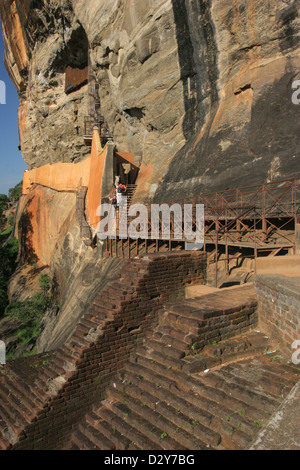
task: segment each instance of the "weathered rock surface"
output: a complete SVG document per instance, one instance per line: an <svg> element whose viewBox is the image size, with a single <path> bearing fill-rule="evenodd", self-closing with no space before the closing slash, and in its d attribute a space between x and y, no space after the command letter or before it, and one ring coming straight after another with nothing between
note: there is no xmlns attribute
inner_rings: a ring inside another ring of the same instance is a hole
<svg viewBox="0 0 300 470"><path fill-rule="evenodd" d="M300 107L292 103L292 83L299 74L299 1L287 1L265 2L257 0L248 2L236 1L185 2L189 28L187 32L179 7L180 2L173 2L178 17L177 33L183 44L178 50L183 66L187 53L185 45L189 41L193 67L196 99L191 109L191 102L185 101L184 129L191 129L190 121L197 122L193 136L186 131L187 143L173 159L156 194L157 200L203 192L265 182L283 178L299 176L299 136L296 130Z"/></svg>
<svg viewBox="0 0 300 470"><path fill-rule="evenodd" d="M53 0L40 2L13 0L3 0L0 7L6 50L6 65L19 92L21 101L19 114L21 143L24 158L30 168L50 162L81 160L87 151L83 144L83 119L88 107L87 86L67 95L64 88L66 67L71 64L82 67L87 64L89 46L92 67L100 87L101 107L119 150L135 152L143 161L137 198L166 198L299 175L299 141L297 123L300 107L292 103L292 84L299 76L299 0L272 0L267 3L261 0L241 1L166 0L162 1L110 0L99 2L92 0Z"/></svg>

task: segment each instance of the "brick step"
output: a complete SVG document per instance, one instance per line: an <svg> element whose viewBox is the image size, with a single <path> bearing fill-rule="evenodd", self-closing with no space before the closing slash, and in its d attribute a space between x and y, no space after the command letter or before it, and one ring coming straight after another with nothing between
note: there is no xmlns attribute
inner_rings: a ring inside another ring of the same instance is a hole
<svg viewBox="0 0 300 470"><path fill-rule="evenodd" d="M242 367L237 364L237 367L228 366L226 373L228 378L235 380L237 384L246 383L253 388L263 393L267 393L267 396L272 396L276 398L281 397L285 398L293 387L297 380L296 375L294 381L288 380L281 376L270 372L266 370L259 370L259 374L253 374L250 376L245 374Z"/></svg>
<svg viewBox="0 0 300 470"><path fill-rule="evenodd" d="M234 352L226 354L219 356L209 356L205 354L199 354L195 351L196 354L194 356L188 355L184 360L184 365L182 366L182 370L187 373L193 374L202 372L208 369L212 369L218 366L232 363L236 363L237 361L250 359L257 356L261 354L265 354L265 347L256 347L254 349L242 352Z"/></svg>
<svg viewBox="0 0 300 470"><path fill-rule="evenodd" d="M109 424L112 429L117 429L119 433L120 433L133 443L139 450L154 450L152 449L160 450L164 448L152 440L152 436L147 432L147 428L145 429L146 433L139 430L139 426L133 425L133 426L124 419L126 412L116 409L110 405L109 406L105 406L97 410L97 415L105 420Z"/></svg>
<svg viewBox="0 0 300 470"><path fill-rule="evenodd" d="M173 338L182 342L183 343L190 344L198 338L198 329L197 329L193 332L191 331L187 333L183 332L181 328L177 329L173 327L167 326L164 325L164 320L162 320L160 315L159 319L159 323L156 328L157 329L154 330L163 335L169 336Z"/></svg>
<svg viewBox="0 0 300 470"><path fill-rule="evenodd" d="M28 406L25 405L20 396L15 397L9 388L3 384L2 385L0 391L1 408L6 411L6 416L9 417L9 423L14 423L14 428L18 434L27 424L29 424L34 415Z"/></svg>
<svg viewBox="0 0 300 470"><path fill-rule="evenodd" d="M176 331L181 331L183 335L194 334L198 334L199 328L206 324L203 320L199 320L194 318L189 318L185 316L178 313L173 313L170 311L168 311L168 314L160 318L160 323L162 326L171 328Z"/></svg>
<svg viewBox="0 0 300 470"><path fill-rule="evenodd" d="M88 330L92 329L93 328L97 328L98 324L97 320L96 319L92 321L91 318L93 317L90 315L86 317L84 317L80 320L80 324L86 328Z"/></svg>
<svg viewBox="0 0 300 470"><path fill-rule="evenodd" d="M199 353L193 344L193 350L184 359L184 363L182 370L188 373L192 373L201 372L207 369L211 369L218 365L225 364L248 359L262 355L265 355L268 343L268 339L261 335L259 337L250 333L246 338L239 336L228 340L220 341L215 345L208 345L201 349Z"/></svg>
<svg viewBox="0 0 300 470"><path fill-rule="evenodd" d="M183 337L182 339L175 338L177 337L172 336L172 333L170 334L163 333L158 327L153 331L148 331L145 336L145 340L149 339L153 339L155 341L159 342L167 347L171 347L177 349L175 350L185 352L189 350L190 348L191 343L183 341Z"/></svg>
<svg viewBox="0 0 300 470"><path fill-rule="evenodd" d="M216 414L219 404L222 404L219 416L226 418L231 414L242 409L246 412L245 415L249 420L256 419L258 411L257 408L238 399L233 399L230 394L227 394L223 391L213 388L205 383L205 376L203 376L203 384L193 376L189 376L177 369L167 369L165 365L156 362L144 356L137 355L136 358L138 364L136 370L145 377L151 381L151 373L155 372L155 380L153 375L152 381L162 387L167 383L167 389L171 391L175 390L176 395L185 399L186 398L190 403L195 404L193 400L193 393L197 396L197 400L204 404L203 408L208 411L211 409L211 414ZM267 419L268 414L260 410L260 414L263 419ZM127 367L126 370L134 372L136 369ZM191 390L195 391L191 394L188 394ZM216 409L214 403L218 405Z"/></svg>
<svg viewBox="0 0 300 470"><path fill-rule="evenodd" d="M79 334L75 331L72 335L71 341L71 345L72 347L76 347L82 351L86 343L84 338Z"/></svg>
<svg viewBox="0 0 300 470"><path fill-rule="evenodd" d="M208 373L205 378L205 383L216 389L225 391L233 397L238 399L255 407L256 409L271 413L280 405L280 400L259 392L248 382L240 380L231 375L223 367L223 370Z"/></svg>
<svg viewBox="0 0 300 470"><path fill-rule="evenodd" d="M193 325L193 320L196 322L200 322L205 321L211 318L219 317L228 313L224 308L215 306L213 306L214 302L212 298L212 305L203 307L202 306L200 298L196 303L194 299L189 304L188 300L182 302L178 304L171 303L169 302L165 304L165 308L167 309L169 313L186 319L186 321L190 321ZM230 312L233 309L229 309ZM241 307L238 308L241 309Z"/></svg>
<svg viewBox="0 0 300 470"><path fill-rule="evenodd" d="M67 368L73 367L71 368L75 368L76 364L78 359L76 357L72 356L68 353L63 351L64 350L58 350L55 356L55 357L54 364L55 362L55 361L59 361L60 364L62 364L62 367L65 372L67 366Z"/></svg>
<svg viewBox="0 0 300 470"><path fill-rule="evenodd" d="M30 384L30 389L32 394L40 401L42 407L44 404L46 404L49 399L49 397L46 392L48 387L47 387L46 383L40 383L40 380L38 383L34 382L35 383Z"/></svg>
<svg viewBox="0 0 300 470"><path fill-rule="evenodd" d="M167 389L176 388L177 386L177 380L171 377L169 366L164 365L162 372L157 372L154 366L156 365L155 361L150 360L150 365L148 362L148 367L144 367L140 361L134 363L131 361L126 362L122 371L119 375L121 379L124 374L124 377L126 373L131 373L139 377L139 376L146 379L150 381L154 384L157 384Z"/></svg>
<svg viewBox="0 0 300 470"><path fill-rule="evenodd" d="M170 421L173 425L169 431L174 439L178 440L177 430L173 436L174 429L183 430L188 433L186 442L182 441L182 436L179 440L189 447L189 441L192 442L192 436L196 437L198 441L193 444L202 448L211 447L216 447L220 444L221 438L220 434L209 428L207 425L213 417L204 411L200 419L198 419L201 411L193 409L184 399L176 397L175 391L172 392L161 387L157 384L149 381L133 374L126 373L125 380L130 382L129 386L120 382L116 384L116 388L110 388L108 393L116 397L115 392L120 393L126 393L129 401L133 398L139 401L139 403L146 403L152 410Z"/></svg>
<svg viewBox="0 0 300 470"><path fill-rule="evenodd" d="M111 426L109 422L104 419L102 415L100 418L97 414L96 410L88 414L85 418L86 423L92 426L107 437L113 444L115 449L122 450L128 450L130 446L131 441L124 436Z"/></svg>
<svg viewBox="0 0 300 470"><path fill-rule="evenodd" d="M203 349L202 353L211 356L219 356L232 353L242 353L249 350L253 350L254 351L263 349L265 353L268 348L269 340L270 339L260 333L250 331L245 335L241 335L232 337L232 338L220 341L215 344L211 345L206 345Z"/></svg>
<svg viewBox="0 0 300 470"><path fill-rule="evenodd" d="M56 371L57 375L63 375L65 372L65 365L68 360L68 358L66 355L59 355L58 352L54 354L49 358L49 367L54 370ZM69 359L72 359L73 361L73 358L69 357Z"/></svg>
<svg viewBox="0 0 300 470"><path fill-rule="evenodd" d="M151 338L149 338L146 343L148 349L152 349L157 353L158 353L164 357L167 362L169 358L173 360L178 360L184 357L186 355L185 354L184 350L179 350L174 347L171 345L167 345Z"/></svg>
<svg viewBox="0 0 300 470"><path fill-rule="evenodd" d="M185 448L191 450L202 450L211 447L212 442L216 447L221 439L219 435L214 435L207 433L205 439L211 443L202 442L201 438L204 434L201 426L195 427L189 419L182 414L178 413L176 418L176 411L172 407L162 403L158 403L157 398L153 396L133 385L126 387L126 394L121 387L111 388L108 392L109 396L128 407L132 411L144 418L154 426L159 427L160 433L160 440L163 433L165 433L177 444L174 444L174 451Z"/></svg>
<svg viewBox="0 0 300 470"><path fill-rule="evenodd" d="M151 450L156 450L158 447L164 450L187 450L187 448L176 441L169 435L167 431L171 431L172 425L168 420L163 417L159 418L159 414L156 413L154 418L151 420L153 416L152 410L146 406L142 406L141 403L135 400L132 397L125 403L118 401L112 402L111 407L114 412L119 416L119 419L125 420L133 428L149 437L153 443Z"/></svg>
<svg viewBox="0 0 300 470"><path fill-rule="evenodd" d="M19 380L8 380L5 385L2 389L6 395L6 397L10 396L14 397L17 401L21 402L27 411L27 416L29 421L33 418L35 414L34 409L36 409L37 405L41 405L41 402L34 397L31 393L30 389L24 385L22 386ZM1 389L0 391L0 397L1 395Z"/></svg>
<svg viewBox="0 0 300 470"><path fill-rule="evenodd" d="M81 432L77 430L72 436L72 441L71 439L70 447L73 448L83 450L98 450L97 446L84 434ZM67 449L70 450L69 448Z"/></svg>
<svg viewBox="0 0 300 470"><path fill-rule="evenodd" d="M78 362L81 357L82 353L82 352L81 348L77 347L78 346L72 344L72 337L69 342L62 346L62 348L58 350L57 355L57 356L62 358L66 357L69 361L75 364Z"/></svg>
<svg viewBox="0 0 300 470"><path fill-rule="evenodd" d="M0 450L8 450L11 448L11 444L2 434L0 430Z"/></svg>
<svg viewBox="0 0 300 470"><path fill-rule="evenodd" d="M1 396L0 410L1 416L1 426L0 430L3 436L8 439L12 442L18 438L22 431L24 425L28 424L22 415L12 408L12 404L3 401ZM8 426L5 424L8 423Z"/></svg>
<svg viewBox="0 0 300 470"><path fill-rule="evenodd" d="M11 380L9 381L9 385L13 391L15 390L16 395L28 399L28 403L32 410L34 409L38 409L42 407L44 403L44 401L36 391L35 387L33 386L28 385L25 381L20 380L19 378L15 378L15 380Z"/></svg>
<svg viewBox="0 0 300 470"><path fill-rule="evenodd" d="M257 358L256 357L257 365L262 368L268 373L273 374L287 382L295 383L295 381L299 380L300 374L299 368L297 366L283 362L279 358L275 360L271 359L269 355L265 355Z"/></svg>
<svg viewBox="0 0 300 470"><path fill-rule="evenodd" d="M181 366L180 360L179 362L178 359L173 358L170 356L166 358L166 355L158 352L152 348L148 347L148 343L146 343L143 345L138 346L135 352L136 353L133 353L132 357L138 357L140 356L149 358L154 363L162 364L165 369L170 368L168 369L174 368L179 369Z"/></svg>
<svg viewBox="0 0 300 470"><path fill-rule="evenodd" d="M111 440L107 438L107 435L102 433L97 429L93 426L86 422L84 425L80 424L78 428L80 432L86 436L92 444L96 450L115 450L115 445Z"/></svg>
<svg viewBox="0 0 300 470"><path fill-rule="evenodd" d="M49 381L51 381L57 377L65 374L65 369L62 367L57 367L57 369L53 363L52 364L48 364L47 367L43 367L43 368L39 373L39 381L42 383L46 383Z"/></svg>
<svg viewBox="0 0 300 470"><path fill-rule="evenodd" d="M239 402L235 402L235 411L231 408L227 408L219 403L212 400L201 397L195 398L192 391L180 390L180 386L169 377L166 381L164 376L145 374L139 362L139 367L132 368L131 372L127 371L124 373L122 387L131 392L131 386L136 386L148 393L155 393L156 397L173 406L175 410L182 410L192 419L211 429L213 431L222 434L222 437L227 443L230 442L230 448L236 448L235 442L237 438L239 446L243 442L244 446L250 443L252 435L258 430L252 419L244 416L245 410L241 407ZM188 385L188 377L182 378L182 374L179 374L178 383L182 384L184 380ZM235 433L232 437L232 426L235 426ZM209 389L207 394L210 396L214 394ZM254 415L257 418L257 410L253 409ZM231 417L231 424L228 423L228 417ZM238 409L242 410L242 415L237 412ZM174 371L174 376L178 375L178 371ZM148 363L149 368L154 365ZM248 413L250 408L246 406ZM143 363L147 365L147 360ZM242 426L242 431L238 428ZM169 376L171 371L168 371Z"/></svg>
<svg viewBox="0 0 300 470"><path fill-rule="evenodd" d="M152 373L157 374L168 379L172 385L176 387L177 381L183 389L188 389L189 385L186 381L187 375L181 372L181 361L173 361L173 366L171 361L166 362L160 355L159 360L153 358L153 354L149 355L146 347L140 346L136 351L136 352L131 355L129 363L130 363L132 368L135 365L138 369L140 366L144 367L143 372L148 373Z"/></svg>

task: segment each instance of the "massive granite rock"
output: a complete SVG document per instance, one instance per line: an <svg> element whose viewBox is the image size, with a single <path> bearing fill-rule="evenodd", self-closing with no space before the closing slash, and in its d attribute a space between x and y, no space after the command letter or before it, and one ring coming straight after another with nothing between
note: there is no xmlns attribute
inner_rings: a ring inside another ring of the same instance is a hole
<svg viewBox="0 0 300 470"><path fill-rule="evenodd" d="M260 183L291 177L299 177L299 158L300 142L298 128L300 107L292 102L293 86L295 80L300 78L299 62L299 1L266 1L255 0L247 2L239 1L190 1L182 2L173 0L179 48L179 54L182 70L186 70L187 50L191 63L190 77L194 80L195 100L185 100L184 130L187 142L171 162L156 194L156 200L175 198L205 192ZM187 22L181 9L185 11Z"/></svg>
<svg viewBox="0 0 300 470"><path fill-rule="evenodd" d="M299 0L253 0L246 2L238 0L107 0L100 2L93 0L2 0L0 7L6 50L6 65L20 95L20 137L23 156L30 168L57 161L78 161L86 156L88 150L83 143L83 121L88 109L87 84L67 95L65 91L65 72L68 65L83 67L88 64L88 47L92 67L100 88L101 110L107 120L117 148L122 151L132 151L143 160L137 197L159 200L212 190L294 176L298 176L299 160L298 118L300 107L292 103L292 83L299 78Z"/></svg>

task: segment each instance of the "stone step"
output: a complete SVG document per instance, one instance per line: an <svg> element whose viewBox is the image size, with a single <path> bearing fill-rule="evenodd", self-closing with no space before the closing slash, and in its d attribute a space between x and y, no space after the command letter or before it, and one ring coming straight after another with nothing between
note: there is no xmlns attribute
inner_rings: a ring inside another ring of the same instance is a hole
<svg viewBox="0 0 300 470"><path fill-rule="evenodd" d="M295 382L287 379L280 375L274 374L274 370L272 372L262 368L257 371L258 373L253 373L249 376L242 366L238 364L234 367L229 365L227 369L226 374L228 374L228 377L236 378L239 383L245 383L249 384L252 388L267 394L268 396L272 396L276 398L281 397L285 398L287 396Z"/></svg>
<svg viewBox="0 0 300 470"><path fill-rule="evenodd" d="M83 450L98 450L98 449L94 442L90 441L90 439L84 434L81 431L77 430L72 436L72 438L70 446L72 448Z"/></svg>
<svg viewBox="0 0 300 470"><path fill-rule="evenodd" d="M149 437L153 443L152 451L158 446L165 450L186 450L186 447L180 444L170 437L167 431L170 431L172 424L167 419L163 418L159 419L159 414L156 413L153 417L152 410L145 405L131 398L125 403L118 401L114 401L111 406L113 411L123 420L125 420L133 428ZM146 418L143 417L147 414Z"/></svg>
<svg viewBox="0 0 300 470"><path fill-rule="evenodd" d="M177 381L171 378L169 373L170 369L165 365L162 373L157 373L153 366L155 366L156 363L150 360L149 368L143 366L140 361L136 363L129 361L124 364L124 368L122 374L124 377L127 372L146 379L167 389L175 388L177 385Z"/></svg>
<svg viewBox="0 0 300 470"><path fill-rule="evenodd" d="M274 358L270 358L270 356L266 355L256 358L258 368L261 367L269 373L272 374L276 374L277 377L283 378L287 381L294 384L298 380L300 376L300 372L297 366L287 363L279 358L275 360L276 354Z"/></svg>
<svg viewBox="0 0 300 470"><path fill-rule="evenodd" d="M29 421L35 416L34 410L42 403L35 398L32 394L30 389L26 385L21 383L20 380L7 380L4 389L2 386L2 390L8 390L7 394L12 396L21 403L22 403L26 410L27 416ZM1 395L1 389L0 391L0 397Z"/></svg>
<svg viewBox="0 0 300 470"><path fill-rule="evenodd" d="M167 347L171 347L177 350L177 351L181 351L184 352L190 349L190 343L188 341L184 342L183 338L179 339L173 336L171 330L169 334L164 333L157 327L154 332L150 332L150 330L146 335L146 340L148 339L152 339L162 344Z"/></svg>
<svg viewBox="0 0 300 470"><path fill-rule="evenodd" d="M247 417L255 420L259 415L264 421L268 419L269 413L261 409L258 410L255 405L250 404L244 401L239 394L238 397L234 397L231 393L230 388L226 391L222 388L223 389L213 387L212 384L207 381L207 373L204 378L202 375L200 378L196 376L189 377L190 385L196 396L201 400L206 400L213 401L217 403L221 403L223 407L227 408L229 412L235 412L238 410L244 410ZM207 402L207 407L209 404Z"/></svg>
<svg viewBox="0 0 300 470"><path fill-rule="evenodd" d="M19 434L19 433L26 425L30 423L30 416L33 417L33 415L29 409L24 405L20 397L15 397L10 391L7 387L2 384L0 391L0 396L1 408L6 411L6 415L9 423L14 423L13 425L15 432Z"/></svg>
<svg viewBox="0 0 300 470"><path fill-rule="evenodd" d="M160 321L155 330L157 332L163 335L165 335L173 338L182 342L183 343L190 344L197 339L198 335L198 329L193 332L189 332L187 333L183 331L182 330L178 324L179 328L179 329L169 326L165 326L164 321L159 317Z"/></svg>
<svg viewBox="0 0 300 470"><path fill-rule="evenodd" d="M92 426L87 422L85 422L84 425L80 424L78 428L80 432L86 436L92 444L96 450L115 450L115 445L111 440L107 438L107 435L99 431L96 427Z"/></svg>
<svg viewBox="0 0 300 470"><path fill-rule="evenodd" d="M158 386L144 379L140 379L131 373L125 376L132 383L124 388L124 384L116 383L116 388L110 388L108 393L112 396L121 400L122 396L126 396L129 402L134 399L138 400L139 404L147 403L147 407L152 409L153 417L149 418L154 419L154 412L167 419L172 424L168 431L175 440L178 440L177 431L174 434L174 430L183 430L187 433L185 441L179 440L183 444L189 446L189 441L192 442L192 437L197 438L197 442L193 442L196 448L216 447L221 443L221 436L213 430L206 426L211 421L212 417L204 411L200 420L196 418L194 411L198 411L197 416L199 419L200 410L194 410L183 398L177 398L175 394ZM140 412L145 411L139 406Z"/></svg>
<svg viewBox="0 0 300 470"><path fill-rule="evenodd" d="M174 360L178 360L184 357L185 356L185 352L174 347L170 344L165 344L153 339L154 338L149 338L146 343L147 344L147 348L159 353L163 356L165 357L166 361L170 358Z"/></svg>
<svg viewBox="0 0 300 470"><path fill-rule="evenodd" d="M240 400L256 408L256 409L271 413L280 405L280 400L259 392L248 383L250 382L243 381L230 375L227 370L221 370L206 374L205 383L216 389L224 391L231 395L231 396Z"/></svg>
<svg viewBox="0 0 300 470"><path fill-rule="evenodd" d="M12 389L12 390L16 390L16 395L24 397L28 400L32 410L41 408L43 406L44 402L44 401L38 393L36 387L32 384L28 385L25 381L18 379L20 378L15 378L15 380L13 380L9 381L9 384Z"/></svg>
<svg viewBox="0 0 300 470"><path fill-rule="evenodd" d="M199 353L194 346L193 349L185 358L182 370L188 373L194 373L201 372L207 369L211 369L219 365L244 360L265 354L267 349L268 341L261 336L253 341L253 336L251 333L246 337L250 336L250 342L242 336L235 337L231 339L218 342L216 345L207 345L202 348Z"/></svg>
<svg viewBox="0 0 300 470"><path fill-rule="evenodd" d="M138 347L132 357L146 357L152 361L153 363L162 364L165 369L170 369L174 368L179 370L181 367L181 362L174 358L170 357L166 358L165 354L162 354L150 348L145 344L145 345L138 346Z"/></svg>
<svg viewBox="0 0 300 470"><path fill-rule="evenodd" d="M183 335L184 334L197 334L200 327L206 324L203 320L199 319L192 318L185 316L184 310L181 314L177 312L168 311L168 315L167 313L161 321L161 325L166 326L164 327L169 327L177 331L181 331Z"/></svg>
<svg viewBox="0 0 300 470"><path fill-rule="evenodd" d="M188 377L183 377L181 373L177 383L168 376L166 380L164 376L155 375L151 378L151 369L147 375L139 363L139 367L133 368L130 373L127 366L126 373L122 376L123 382L121 389L127 384L126 390L131 391L131 388L135 386L150 394L154 392L156 397L161 399L173 406L175 410L184 410L191 420L197 421L203 425L218 433L222 433L222 439L226 439L227 446L230 442L230 448L236 447L235 442L237 438L239 446L242 441L244 445L249 444L251 440L251 436L257 429L252 420L243 416L245 407L249 412L249 407L246 406L242 407L240 402L234 400L234 405L230 408L222 405L217 401L201 397L196 398L188 384ZM208 388L206 393L210 398L213 394L213 390ZM188 390L180 388L185 380ZM234 437L232 434L232 426L236 426ZM254 416L257 417L257 410L254 408ZM231 417L231 425L228 424L228 417ZM236 410L243 410L241 416ZM237 428L242 425L244 430L242 431ZM153 363L149 363L149 367L153 367ZM174 375L179 374L175 370ZM217 399L219 398L219 394L217 394ZM169 376L171 371L168 371Z"/></svg>
<svg viewBox="0 0 300 470"><path fill-rule="evenodd" d="M0 450L9 450L11 446L11 444L4 436L0 430Z"/></svg>
<svg viewBox="0 0 300 470"><path fill-rule="evenodd" d="M128 450L132 442L115 429L112 428L109 422L105 420L101 414L101 407L100 409L100 418L98 415L96 409L90 413L87 414L86 419L86 423L92 426L108 438L114 445L115 449L122 450Z"/></svg>
<svg viewBox="0 0 300 470"><path fill-rule="evenodd" d="M124 418L126 412L116 409L110 405L102 408L96 412L102 418L108 423L109 423L113 430L115 429L129 440L140 450L151 450L155 449L159 450L164 448L162 446L152 441L152 436L147 432L148 428L147 427L140 433L140 426L127 422Z"/></svg>
<svg viewBox="0 0 300 470"><path fill-rule="evenodd" d="M0 430L3 436L11 442L16 441L16 438L21 434L22 424L27 424L23 418L19 419L15 418L15 414L11 415L11 411L1 400L0 404L1 424Z"/></svg>
<svg viewBox="0 0 300 470"><path fill-rule="evenodd" d="M196 410L200 408L200 415L194 414L200 422L203 417L203 410L209 413L213 418L210 423L207 420L207 425L222 435L222 444L231 448L244 448L250 443L250 436L254 436L257 431L257 426L256 422L265 422L270 418L268 414L238 399L234 399L229 395L223 392L204 385L199 390L199 383L195 387L192 379L191 381L188 376L182 378L182 374L177 371L167 371L169 375L173 372L178 376L178 384L172 384L170 377L167 381L171 387L167 391L171 398L171 393L191 404ZM157 375L152 381L160 387L164 387L165 380L159 381ZM145 366L147 358L139 358ZM148 366L153 368L153 363L148 360ZM173 405L176 406L176 401Z"/></svg>
<svg viewBox="0 0 300 470"><path fill-rule="evenodd" d="M185 448L191 450L201 450L210 447L212 442L216 447L221 439L219 435L214 435L208 431L205 435L207 441L211 441L211 443L204 443L201 439L204 435L203 427L201 425L196 427L185 415L176 412L172 407L162 403L158 403L156 398L146 392L142 391L137 387L131 385L125 388L127 393L117 388L110 389L109 393L111 397L128 406L128 408L144 418L153 425L159 427L160 433L160 440L165 432L170 438L176 442L174 450L177 450Z"/></svg>

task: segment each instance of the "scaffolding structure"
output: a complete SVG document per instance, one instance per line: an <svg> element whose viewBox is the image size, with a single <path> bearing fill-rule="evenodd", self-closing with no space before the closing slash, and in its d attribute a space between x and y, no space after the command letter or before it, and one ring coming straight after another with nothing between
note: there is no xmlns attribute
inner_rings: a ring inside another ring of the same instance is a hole
<svg viewBox="0 0 300 470"><path fill-rule="evenodd" d="M93 136L93 131L94 127L98 127L100 135L102 145L104 146L107 142L113 140L107 121L101 113L101 106L99 90L99 84L96 79L91 63L90 54L90 48L88 54L88 115L84 119L84 140L86 145L91 145Z"/></svg>
<svg viewBox="0 0 300 470"><path fill-rule="evenodd" d="M248 186L205 194L181 200L173 200L168 203L169 207L178 203L183 212L186 204L192 205L192 230L197 230L196 207L197 203L204 205L204 239L203 252L210 245L214 250L216 265L218 261L219 251L222 246L225 252L226 273L229 269L230 248L245 249L250 252L255 260L262 253L272 257L287 251L295 254L296 243L295 230L300 218L300 181L295 179L286 179L258 185ZM117 221L116 239L107 239L106 250L108 256L115 256L128 257L145 252L169 251L186 249L186 244L191 242L185 238L183 222L180 222L183 235L181 239L177 239L178 227L178 221L171 210L169 222L170 236L167 240L163 238L165 220L160 212L159 219L159 236L154 241L151 237L152 233L151 220L150 215L148 222L148 237L140 238L136 240L121 240L118 236L120 228ZM146 204L149 215L151 214L151 204ZM132 219L129 217L127 221L129 225Z"/></svg>

